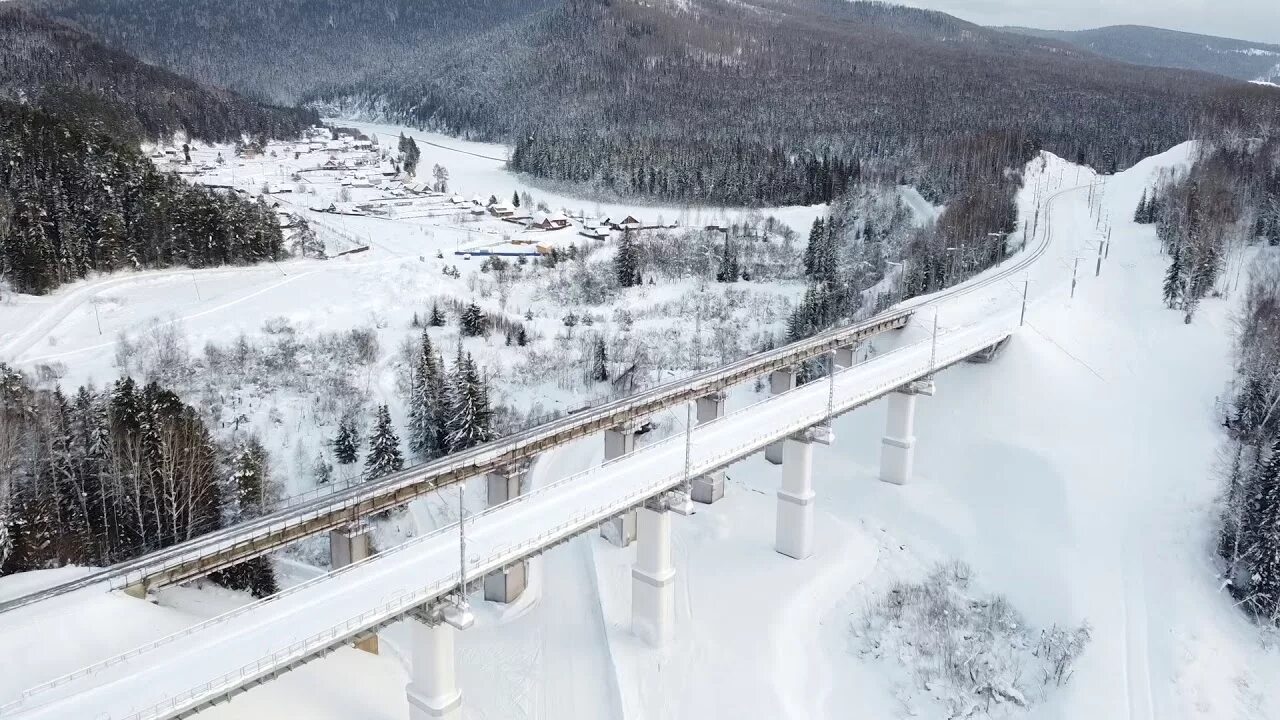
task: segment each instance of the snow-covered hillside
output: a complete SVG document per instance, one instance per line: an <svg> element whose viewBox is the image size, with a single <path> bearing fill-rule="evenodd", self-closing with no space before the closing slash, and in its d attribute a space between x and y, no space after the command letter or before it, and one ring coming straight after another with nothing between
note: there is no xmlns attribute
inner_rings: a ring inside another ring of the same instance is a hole
<svg viewBox="0 0 1280 720"><path fill-rule="evenodd" d="M835 422L836 443L815 450L818 552L801 562L773 552L773 518L780 471L757 456L730 468L726 499L675 522L678 641L659 653L641 646L628 632L631 553L585 535L538 560L532 592L512 608L485 607L478 627L459 637L460 677L467 718L945 717L937 700L896 657L875 657L863 644L863 616L895 582L920 580L938 563L966 562L975 594L1002 594L1035 630L1088 623L1094 633L1067 684L1050 688L1026 712L1002 707L992 714L1052 720L1083 718L1267 718L1280 716L1280 660L1216 585L1211 546L1215 484L1210 471L1219 437L1213 410L1230 376L1232 296L1206 301L1192 326L1161 304L1162 259L1152 228L1130 222L1137 200L1162 169L1187 165L1193 148L1185 144L1104 181L1048 154L1030 164L1019 203L1025 218L1044 200L1052 213L1040 219L1053 244L1031 272L1027 324L993 363L957 366L939 375L937 396L919 400L915 480L903 488L877 481L883 402L859 409ZM378 309L380 286L424 294L441 279L416 279L414 251L328 267L294 263L271 279L268 268L201 274L201 300L191 300L186 325L201 341L280 313L353 322ZM17 658L40 644L40 662L18 664L0 680L0 704L25 687L166 632L238 600L228 593L176 588L162 593L160 608L119 597L0 616L0 651ZM207 712L210 719L276 717L403 719L406 715L398 628L389 630L381 658L345 649ZM59 293L27 336L46 353L52 336L86 360L111 352L94 331L84 296L112 292L109 285ZM1024 287L1015 281L941 305L943 328L1017 307ZM133 322L188 290L189 276L158 274L121 292ZM583 441L546 454L534 467L533 482L544 483L600 461L599 445ZM876 340L876 351L928 335L930 312L897 340ZM55 577L0 578L0 598ZM402 522L432 524L440 506L419 502ZM759 398L745 386L729 397L730 409ZM1108 225L1112 242L1096 278L1095 259ZM682 417L663 417L662 431L678 431ZM5 308L16 323L25 304ZM1080 283L1069 297L1077 257ZM55 637L39 633L52 622L60 629ZM109 359L100 360L94 374L109 372Z"/></svg>

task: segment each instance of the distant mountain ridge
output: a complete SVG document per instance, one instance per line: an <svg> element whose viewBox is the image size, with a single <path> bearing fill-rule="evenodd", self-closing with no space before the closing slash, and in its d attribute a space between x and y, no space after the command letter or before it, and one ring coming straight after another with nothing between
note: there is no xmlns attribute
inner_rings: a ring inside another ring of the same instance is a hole
<svg viewBox="0 0 1280 720"><path fill-rule="evenodd" d="M1280 83L1280 45L1253 42L1144 26L1123 25L1076 31L1059 31L1020 27L996 28L1003 31L1057 41L1113 59L1135 64L1209 72L1243 81Z"/></svg>
<svg viewBox="0 0 1280 720"><path fill-rule="evenodd" d="M18 4L0 4L0 98L49 111L63 120L75 120L100 129L119 139L154 139L183 133L189 137L214 141L228 141L244 134L292 137L317 119L314 112L288 108L267 107L224 89L209 87L165 69L146 64L119 49L108 47L84 32L59 21L35 14Z"/></svg>
<svg viewBox="0 0 1280 720"><path fill-rule="evenodd" d="M1039 147L1110 172L1183 141L1196 123L1216 114L1273 112L1280 95L1217 75L1120 63L1061 40L1001 32L942 13L881 3L838 0L336 0L28 0L33 6L77 24L111 44L185 75L279 102L305 101L336 114L396 121L467 137L514 144L512 168L550 180L592 186L611 194L638 195L680 202L751 204L805 204L828 201L864 176L915 185L934 202L956 198L1011 167L1020 167Z"/></svg>

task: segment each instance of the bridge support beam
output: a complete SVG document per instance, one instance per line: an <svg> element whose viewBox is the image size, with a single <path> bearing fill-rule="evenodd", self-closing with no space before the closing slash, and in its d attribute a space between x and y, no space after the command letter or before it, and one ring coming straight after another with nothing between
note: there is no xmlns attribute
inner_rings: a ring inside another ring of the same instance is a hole
<svg viewBox="0 0 1280 720"><path fill-rule="evenodd" d="M461 716L461 694L456 678L454 639L455 629L444 622L431 623L418 619L410 620L411 646L411 677L406 689L410 720L458 720Z"/></svg>
<svg viewBox="0 0 1280 720"><path fill-rule="evenodd" d="M914 416L917 395L932 395L934 390L932 380L922 380L902 387L888 395L886 433L882 441L880 477L882 481L903 486L911 479L913 471L915 438L914 433Z"/></svg>
<svg viewBox="0 0 1280 720"><path fill-rule="evenodd" d="M371 546L367 526L362 523L354 523L345 527L331 530L329 534L331 569L335 570L360 561L371 555ZM378 638L377 634L371 634L355 644L358 649L375 654L379 652Z"/></svg>
<svg viewBox="0 0 1280 720"><path fill-rule="evenodd" d="M635 564L632 571L632 630L640 639L655 647L661 647L668 643L673 633L675 609L675 572L672 559L671 538L671 515L662 497L650 501L638 511L638 544Z"/></svg>
<svg viewBox="0 0 1280 720"><path fill-rule="evenodd" d="M783 440L782 487L778 492L775 548L778 553L797 559L803 559L812 555L815 494L812 485L812 443L806 432Z"/></svg>
<svg viewBox="0 0 1280 720"><path fill-rule="evenodd" d="M724 470L720 470L701 476L692 479L690 495L693 501L705 504L711 504L722 498L724 494L724 486L726 474ZM696 420L699 425L713 421L725 415L725 395L722 391L705 396L696 399Z"/></svg>
<svg viewBox="0 0 1280 720"><path fill-rule="evenodd" d="M485 576L483 581L484 599L491 602L508 603L515 601L524 592L527 582L528 562L523 560ZM486 477L488 506L493 507L518 497L521 493L522 480L526 469L520 469L501 473L488 473Z"/></svg>
<svg viewBox="0 0 1280 720"><path fill-rule="evenodd" d="M604 462L608 462L630 453L635 449L636 431L639 425L636 420L604 431L605 448L604 453ZM600 535L617 547L628 547L637 537L637 516L634 510L611 519L601 526Z"/></svg>
<svg viewBox="0 0 1280 720"><path fill-rule="evenodd" d="M795 388L797 383L797 368L789 367L773 371L770 376L770 389L771 395L778 395L789 391ZM766 460L773 464L778 465L783 463L783 441L778 441L767 446L765 452Z"/></svg>

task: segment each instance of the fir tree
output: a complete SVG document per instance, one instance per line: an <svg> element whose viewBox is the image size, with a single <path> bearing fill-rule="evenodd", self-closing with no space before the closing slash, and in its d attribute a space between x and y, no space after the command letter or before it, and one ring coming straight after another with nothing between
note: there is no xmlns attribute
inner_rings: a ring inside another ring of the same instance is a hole
<svg viewBox="0 0 1280 720"><path fill-rule="evenodd" d="M1172 260L1167 270L1163 286L1163 297L1167 307L1176 309L1183 296L1183 292L1185 285L1184 273L1181 256L1183 251L1179 247L1174 249Z"/></svg>
<svg viewBox="0 0 1280 720"><path fill-rule="evenodd" d="M604 382L609 380L607 352L603 337L597 336L594 343L592 369L590 376L591 380L595 382Z"/></svg>
<svg viewBox="0 0 1280 720"><path fill-rule="evenodd" d="M512 206L515 208L519 208L521 205L520 197L518 191L513 191L512 202Z"/></svg>
<svg viewBox="0 0 1280 720"><path fill-rule="evenodd" d="M1144 188L1142 195L1135 211L1133 219L1135 223L1147 223L1148 203L1148 198L1146 189Z"/></svg>
<svg viewBox="0 0 1280 720"><path fill-rule="evenodd" d="M354 418L346 417L339 424L338 433L333 442L333 447L335 458L339 464L346 465L355 463L358 458L358 453L360 442L358 431L355 425Z"/></svg>
<svg viewBox="0 0 1280 720"><path fill-rule="evenodd" d="M404 465L399 445L400 441L392 426L388 406L384 404L379 406L376 414L373 432L370 436L369 449L365 459L365 479L375 479L402 470Z"/></svg>
<svg viewBox="0 0 1280 720"><path fill-rule="evenodd" d="M446 410L443 372L439 358L432 345L429 335L424 331L413 363L409 403L409 426L408 430L410 450L421 459L431 459L443 455L446 448L445 437L440 431L443 424L443 416Z"/></svg>
<svg viewBox="0 0 1280 720"><path fill-rule="evenodd" d="M446 323L444 315L441 311L437 303L433 303L432 309L428 321L428 325L432 327L443 327Z"/></svg>
<svg viewBox="0 0 1280 720"><path fill-rule="evenodd" d="M488 331L488 320L479 306L472 301L464 310L460 317L459 323L461 336L474 337L486 335Z"/></svg>
<svg viewBox="0 0 1280 720"><path fill-rule="evenodd" d="M480 376L470 354L464 355L460 346L450 381L449 393L450 409L447 423L449 452L456 452L476 446L492 439L492 416L486 384Z"/></svg>
<svg viewBox="0 0 1280 720"><path fill-rule="evenodd" d="M623 232L614 261L614 267L618 285L624 288L641 284L638 252L631 231Z"/></svg>

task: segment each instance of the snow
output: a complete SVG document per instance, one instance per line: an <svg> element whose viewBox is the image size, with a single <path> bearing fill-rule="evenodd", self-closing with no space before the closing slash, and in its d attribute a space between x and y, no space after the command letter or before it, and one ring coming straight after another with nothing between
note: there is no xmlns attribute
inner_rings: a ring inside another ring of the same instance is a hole
<svg viewBox="0 0 1280 720"><path fill-rule="evenodd" d="M1216 585L1212 554L1214 482L1210 474L1219 436L1212 409L1229 376L1232 297L1206 301L1192 326L1160 304L1161 258L1152 228L1129 222L1137 199L1162 168L1186 166L1194 149L1184 144L1099 185L1103 221L1089 207L1091 173L1050 156L1028 170L1020 217L1051 197L1052 217L1041 216L1039 231L1053 233L1052 246L1030 272L1028 323L992 364L954 366L938 376L938 394L918 401L916 478L903 488L876 481L884 403L871 403L836 420L834 446L815 450L818 552L803 562L773 552L773 516L779 471L757 455L731 466L726 499L673 522L677 573L677 641L664 652L643 647L629 634L630 555L586 534L538 558L531 596L512 614L485 608L478 627L459 637L460 675L468 717L764 717L797 718L848 717L940 717L905 670L862 658L851 647L849 624L895 580L919 580L934 563L960 559L972 566L980 592L1001 593L1036 627L1090 623L1095 633L1069 684L1024 714L1031 718L1280 718L1280 661ZM353 309L323 300L336 292L377 292L381 283L414 292L415 243L449 247L449 238L384 232L365 259L283 263L284 277L270 267L198 272L202 300L195 300L189 272L169 271L86 281L46 299L20 298L0 309L6 355L63 356L74 371L110 376L105 352L118 324L97 336L90 298L120 301L97 304L106 324L127 312L135 322L179 303L178 317L198 338L255 326L272 314L333 313L330 327L359 320L376 302ZM33 684L224 611L234 599L194 590L154 605L114 595L78 594L40 607L40 614L0 615L0 651L25 660L0 679L0 703ZM383 658L345 648L207 712L210 717L405 718L398 628L386 631ZM939 323L953 339L970 322L997 315L1016 325L1021 278L984 287L941 305ZM599 462L599 446L581 442L549 454L535 465L539 486ZM931 320L927 310L899 338L874 340L882 362L894 345L914 347L917 360ZM83 572L64 570L0 579L0 599ZM419 583L457 559L455 547L397 571ZM171 675L212 673L200 645L174 653ZM291 623L245 642L260 648L305 631ZM682 465L683 448L642 450L670 472ZM1109 220L1113 242L1099 278L1092 274L1098 241ZM760 399L744 386L729 397L731 412ZM346 217L357 234L388 221ZM773 419L770 412L740 431L757 437ZM1083 256L1075 299L1069 297L1071 264ZM476 526L477 547L501 534ZM386 555L397 566L413 553L412 546Z"/></svg>

